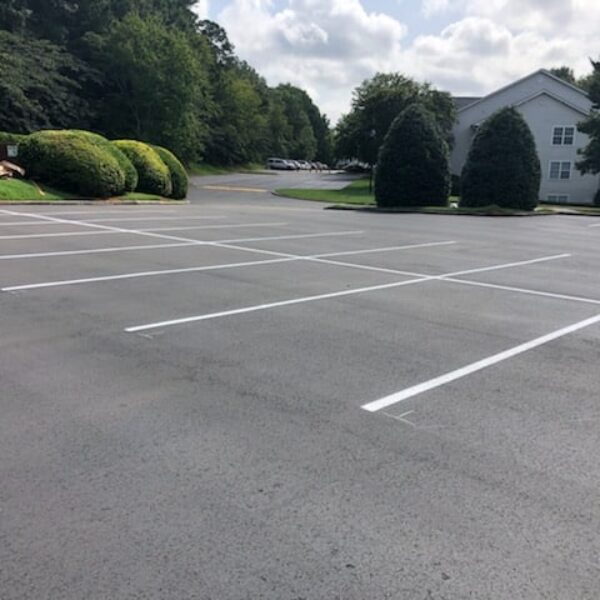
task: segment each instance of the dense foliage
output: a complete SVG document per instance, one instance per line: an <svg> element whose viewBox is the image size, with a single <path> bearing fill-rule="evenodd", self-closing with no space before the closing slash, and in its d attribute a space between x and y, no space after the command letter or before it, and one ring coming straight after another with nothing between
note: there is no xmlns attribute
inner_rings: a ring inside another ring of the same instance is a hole
<svg viewBox="0 0 600 600"><path fill-rule="evenodd" d="M479 206L496 205L502 207L526 210L533 210L538 204L541 172L534 137L523 117L515 108L510 107L499 110L485 121L476 134L463 169L461 180L461 206L475 207Z"/></svg>
<svg viewBox="0 0 600 600"><path fill-rule="evenodd" d="M590 140L586 147L581 150L582 159L577 163L577 167L582 174L589 173L595 174L600 173L600 62L592 61L593 72L588 81L588 92L593 104L593 109L589 116L583 121L578 126L579 131L589 136ZM594 202L596 205L600 205L600 189L595 197Z"/></svg>
<svg viewBox="0 0 600 600"><path fill-rule="evenodd" d="M447 204L450 182L448 158L448 147L432 114L420 104L413 104L404 110L393 122L386 136L380 151L377 164L375 184L375 197L379 207L433 206L442 206Z"/></svg>
<svg viewBox="0 0 600 600"><path fill-rule="evenodd" d="M91 129L112 138L135 138L170 148L185 162L204 161L217 164L232 164L262 160L270 155L326 161L332 160L329 122L303 91L290 85L272 88L247 64L237 58L225 31L215 23L199 20L192 10L195 0L1 0L0 10L0 129L17 133L28 133L42 129Z"/></svg>
<svg viewBox="0 0 600 600"><path fill-rule="evenodd" d="M86 197L105 198L121 195L125 192L125 176L116 159L108 152L100 146L92 143L79 135L62 135L58 132L39 132L29 136L20 144L19 161L27 171L29 177L59 189Z"/></svg>
<svg viewBox="0 0 600 600"><path fill-rule="evenodd" d="M51 131L48 130L43 133L47 136L53 135L62 137L63 139L80 138L100 148L105 152L109 153L117 162L123 173L125 178L125 192L132 192L136 190L138 183L138 175L136 169L126 155L107 139L100 135L91 132L80 130L65 130Z"/></svg>
<svg viewBox="0 0 600 600"><path fill-rule="evenodd" d="M452 145L452 129L455 119L455 108L451 96L447 93L433 89L429 84L421 84L398 73L379 73L369 80L364 81L354 92L351 111L341 119L336 129L335 140L335 153L338 158L356 158L368 164L375 164L379 150L393 121L404 109L413 104L421 104L432 113L439 128L449 145Z"/></svg>
<svg viewBox="0 0 600 600"><path fill-rule="evenodd" d="M171 176L172 189L171 198L178 200L186 199L188 188L188 177L184 167L177 157L170 150L157 146L153 146L154 149L168 168Z"/></svg>
<svg viewBox="0 0 600 600"><path fill-rule="evenodd" d="M137 171L139 179L138 185L136 191L144 193L157 195L165 197L170 197L173 191L171 177L169 169L162 160L157 152L150 146L142 142L130 140L120 140L112 143L123 152L132 163Z"/></svg>

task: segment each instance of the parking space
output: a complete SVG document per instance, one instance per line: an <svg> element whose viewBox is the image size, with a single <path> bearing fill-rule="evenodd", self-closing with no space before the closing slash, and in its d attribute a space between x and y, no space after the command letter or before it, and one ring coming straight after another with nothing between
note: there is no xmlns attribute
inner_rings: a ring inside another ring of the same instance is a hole
<svg viewBox="0 0 600 600"><path fill-rule="evenodd" d="M323 210L313 205L251 193L204 190L197 202L181 207L22 207L0 210L0 296L2 419L0 423L2 533L5 540L3 586L16 598L297 598L594 598L599 586L597 520L599 386L600 288L597 266L600 238L594 219L561 217L513 219L377 214Z"/></svg>

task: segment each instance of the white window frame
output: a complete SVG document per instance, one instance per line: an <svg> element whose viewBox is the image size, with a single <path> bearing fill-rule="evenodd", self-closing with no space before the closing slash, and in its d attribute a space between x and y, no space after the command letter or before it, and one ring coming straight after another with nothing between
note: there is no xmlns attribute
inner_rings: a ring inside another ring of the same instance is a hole
<svg viewBox="0 0 600 600"><path fill-rule="evenodd" d="M567 181L571 180L572 176L573 168L572 170L573 163L572 161L564 160L549 160L548 179L555 181ZM552 177L552 164L558 164L558 177ZM562 176L564 172L563 167L564 164L569 164L568 177L564 177Z"/></svg>
<svg viewBox="0 0 600 600"><path fill-rule="evenodd" d="M577 130L576 126L572 125L555 125L552 127L551 142L552 146L566 146L570 147L575 146L575 142L576 138ZM573 129L572 141L569 145L565 143L567 129ZM555 133L557 129L561 129L560 139L560 143L556 143L555 140L556 136Z"/></svg>

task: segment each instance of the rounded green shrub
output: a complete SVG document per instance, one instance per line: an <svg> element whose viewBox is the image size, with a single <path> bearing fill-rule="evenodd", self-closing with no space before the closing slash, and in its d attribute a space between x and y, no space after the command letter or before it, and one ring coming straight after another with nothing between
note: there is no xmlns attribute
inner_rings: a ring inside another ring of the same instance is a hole
<svg viewBox="0 0 600 600"><path fill-rule="evenodd" d="M100 147L111 154L116 159L124 174L125 178L125 192L132 192L136 190L138 185L138 174L136 169L127 156L116 146L107 139L98 134L82 130L68 130L60 133L70 135L74 135L86 140L95 145Z"/></svg>
<svg viewBox="0 0 600 600"><path fill-rule="evenodd" d="M172 187L171 176L168 168L159 155L151 146L142 142L130 140L119 140L112 143L123 152L129 159L137 170L139 179L137 191L166 197L170 197L172 192Z"/></svg>
<svg viewBox="0 0 600 600"><path fill-rule="evenodd" d="M42 131L31 135L20 145L19 160L30 178L74 194L95 198L106 198L123 194L125 190L125 176L116 159L101 147L93 144L79 136L68 136L53 132Z"/></svg>
<svg viewBox="0 0 600 600"><path fill-rule="evenodd" d="M122 152L107 139L100 135L88 131L80 130L46 130L42 132L45 136L50 136L65 139L72 139L74 138L81 139L93 145L98 147L112 155L118 163L124 175L125 181L125 192L134 192L138 183L138 177L136 169L126 155Z"/></svg>
<svg viewBox="0 0 600 600"><path fill-rule="evenodd" d="M461 206L472 207L495 205L500 207L527 210L532 210L538 205L541 174L540 164L533 135L521 114L512 106L498 111L488 118L479 129L474 139L461 175Z"/></svg>
<svg viewBox="0 0 600 600"><path fill-rule="evenodd" d="M375 194L377 205L383 207L441 206L447 205L450 186L450 178L448 156L448 147L431 113L420 104L412 104L399 114L391 125L380 150L376 169Z"/></svg>
<svg viewBox="0 0 600 600"><path fill-rule="evenodd" d="M161 159L167 166L170 172L172 184L172 189L171 198L179 200L185 199L187 195L189 182L187 173L183 165L177 157L168 149L158 146L153 146L154 150L157 152Z"/></svg>
<svg viewBox="0 0 600 600"><path fill-rule="evenodd" d="M22 143L26 138L28 136L21 134L17 134L6 132L0 132L0 144L7 144L9 145Z"/></svg>

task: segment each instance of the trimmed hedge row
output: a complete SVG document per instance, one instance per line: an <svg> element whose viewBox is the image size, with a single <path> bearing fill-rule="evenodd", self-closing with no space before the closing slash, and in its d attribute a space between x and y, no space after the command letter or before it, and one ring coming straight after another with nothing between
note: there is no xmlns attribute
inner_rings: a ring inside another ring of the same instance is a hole
<svg viewBox="0 0 600 600"><path fill-rule="evenodd" d="M0 132L0 144L7 144L11 145L14 144L18 144L24 141L27 136L26 135L10 133L6 132Z"/></svg>
<svg viewBox="0 0 600 600"><path fill-rule="evenodd" d="M150 194L155 194L167 197L170 197L173 191L171 176L169 169L160 156L151 146L141 142L130 140L119 140L112 143L124 153L132 163L138 172L139 180L137 191Z"/></svg>
<svg viewBox="0 0 600 600"><path fill-rule="evenodd" d="M159 146L152 146L169 169L172 183L172 192L170 197L174 199L181 200L186 198L188 190L188 178L187 173L183 165L173 153L167 149Z"/></svg>
<svg viewBox="0 0 600 600"><path fill-rule="evenodd" d="M0 132L0 143L16 143L20 144L19 161L31 178L75 194L92 197L105 198L135 191L183 200L187 196L188 178L185 169L175 155L166 149L131 140L110 141L100 135L88 131L76 130L45 130L27 136Z"/></svg>
<svg viewBox="0 0 600 600"><path fill-rule="evenodd" d="M124 173L125 177L125 192L133 192L137 189L139 178L138 174L133 164L121 150L108 140L102 136L91 132L80 130L72 130L67 133L79 136L109 153L116 159Z"/></svg>
<svg viewBox="0 0 600 600"><path fill-rule="evenodd" d="M19 161L26 170L29 177L65 191L84 196L103 198L121 195L125 192L125 176L118 162L110 153L78 136L57 135L51 132L39 132L29 136L20 144Z"/></svg>

